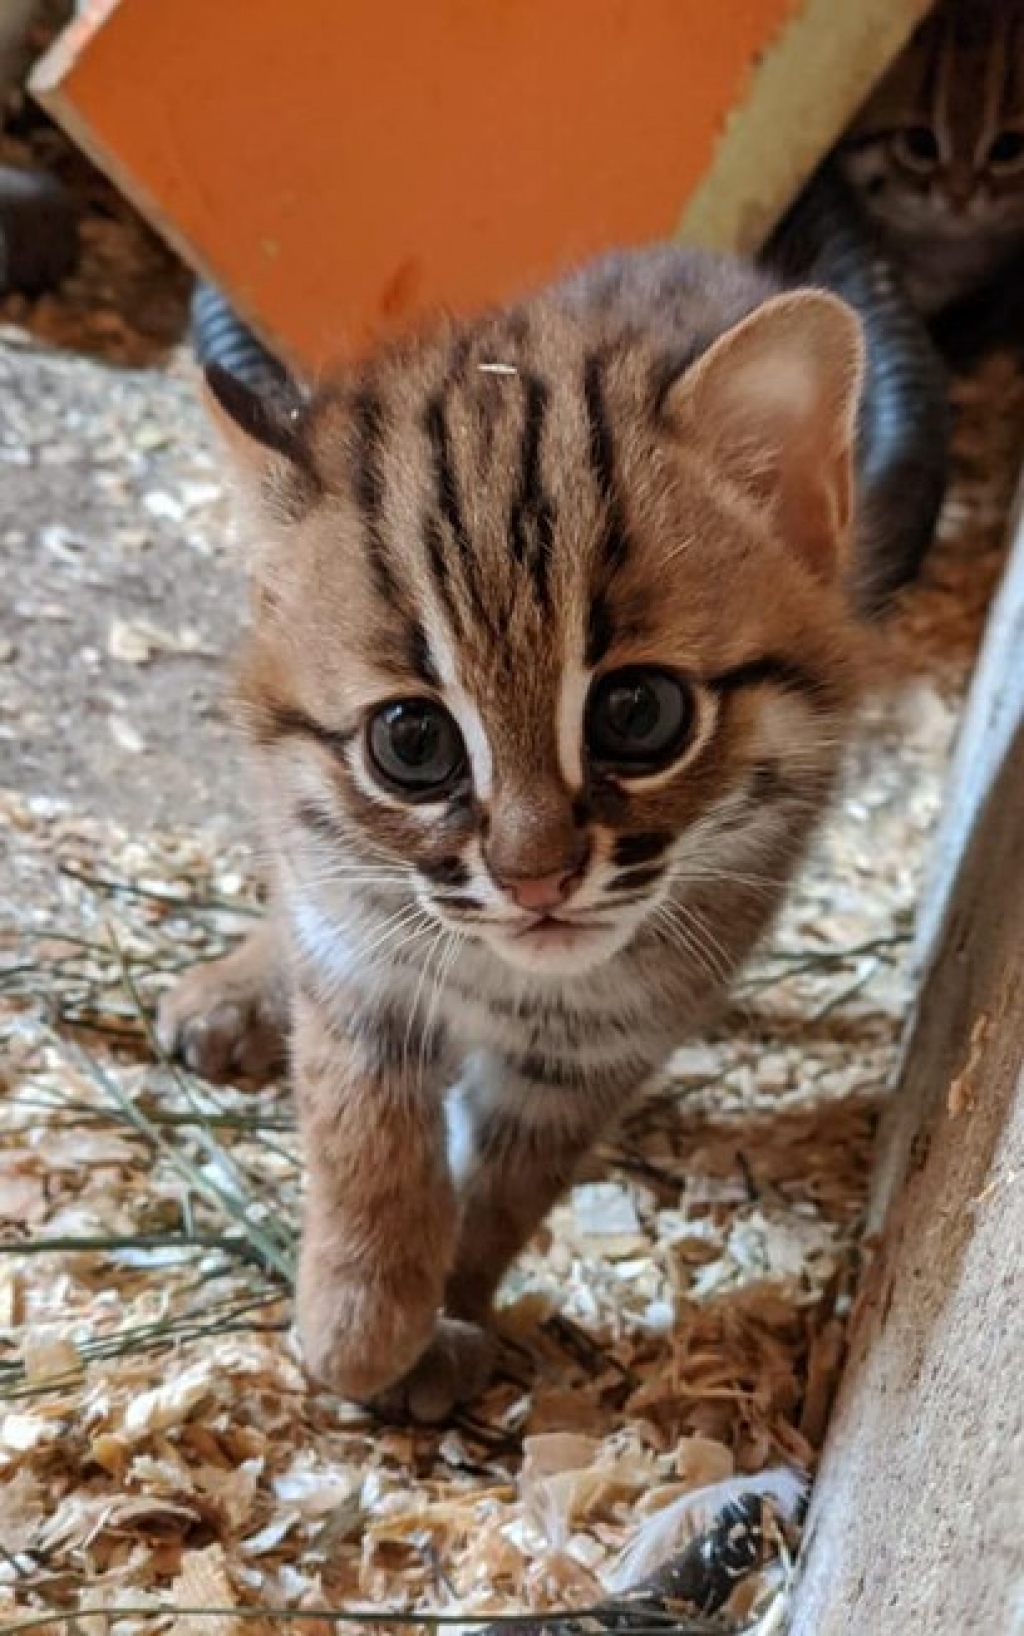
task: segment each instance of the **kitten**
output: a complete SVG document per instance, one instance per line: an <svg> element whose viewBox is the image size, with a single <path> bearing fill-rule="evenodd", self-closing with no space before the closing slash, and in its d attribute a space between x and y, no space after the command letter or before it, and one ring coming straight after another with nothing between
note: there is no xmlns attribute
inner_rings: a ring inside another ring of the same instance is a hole
<svg viewBox="0 0 1024 1636"><path fill-rule="evenodd" d="M222 1073L270 1055L287 1030L308 1175L296 1315L309 1371L339 1391L437 1420L484 1384L492 1353L488 1322L498 1282L577 1168L682 1036L703 1024L775 911L831 789L857 686L856 638L843 580L852 525L852 453L862 367L859 323L842 301L818 290L779 291L767 274L697 252L662 250L614 256L518 305L391 344L287 413L214 371L212 405L242 470L256 597L237 684L273 863L273 918L237 955L193 973L163 1007L162 1034L200 1072Z"/></svg>
<svg viewBox="0 0 1024 1636"><path fill-rule="evenodd" d="M1014 264L1024 262L1024 0L943 0L923 22L853 122L838 149L839 164L882 236L884 245L905 276L908 290L921 312L930 316L976 291Z"/></svg>

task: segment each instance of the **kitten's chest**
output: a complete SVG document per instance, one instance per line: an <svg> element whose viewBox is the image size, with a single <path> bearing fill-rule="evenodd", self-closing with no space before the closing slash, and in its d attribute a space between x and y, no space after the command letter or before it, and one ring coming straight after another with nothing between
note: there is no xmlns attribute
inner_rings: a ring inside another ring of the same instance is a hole
<svg viewBox="0 0 1024 1636"><path fill-rule="evenodd" d="M655 1058L668 1051L679 1033L693 1025L700 1008L695 994L691 1004L662 958L660 978L642 954L630 949L595 972L553 985L535 983L500 968L477 950L467 950L463 962L456 962L446 978L442 1007L445 1026L456 1055L483 1049L511 1057L530 1057L595 1064L625 1054Z"/></svg>

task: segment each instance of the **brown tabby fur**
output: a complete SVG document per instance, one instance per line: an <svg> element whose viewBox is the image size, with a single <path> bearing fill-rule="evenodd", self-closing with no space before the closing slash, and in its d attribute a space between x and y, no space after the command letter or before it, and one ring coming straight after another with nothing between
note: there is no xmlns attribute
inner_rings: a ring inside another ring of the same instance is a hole
<svg viewBox="0 0 1024 1636"><path fill-rule="evenodd" d="M876 223L920 310L929 315L979 288L1012 263L1024 264L1024 0L942 0L923 22L851 126L839 150L841 165Z"/></svg>
<svg viewBox="0 0 1024 1636"><path fill-rule="evenodd" d="M856 320L834 297L808 291L779 296L767 278L731 261L667 250L614 257L519 305L398 342L324 387L288 416L219 383L216 413L242 465L256 596L237 690L261 791L277 921L258 946L191 975L163 1009L163 1035L199 1069L229 1074L258 1028L272 1057L275 1019L289 1040L309 1178L297 1299L299 1329L310 1371L343 1392L437 1418L483 1383L492 1352L487 1323L497 1282L592 1146L684 1032L702 1024L772 915L830 791L857 686L857 645L844 588L861 349ZM649 663L688 677L697 706L693 737L671 767L649 778L614 775L591 763L582 744L583 701L594 674ZM378 782L366 753L366 722L385 700L442 700L463 728L473 785L442 800L412 804ZM516 904L516 883L570 874L569 927L537 928Z"/></svg>

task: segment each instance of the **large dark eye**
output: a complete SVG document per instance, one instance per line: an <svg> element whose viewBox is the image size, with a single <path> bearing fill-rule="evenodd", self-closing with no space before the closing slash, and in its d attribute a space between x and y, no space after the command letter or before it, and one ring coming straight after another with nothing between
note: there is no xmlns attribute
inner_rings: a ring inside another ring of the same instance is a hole
<svg viewBox="0 0 1024 1636"><path fill-rule="evenodd" d="M897 156L911 168L920 171L932 170L940 161L940 152L938 142L932 130L925 126L912 126L896 133L893 143Z"/></svg>
<svg viewBox="0 0 1024 1636"><path fill-rule="evenodd" d="M1012 170L1024 164L1024 131L1006 130L999 133L990 144L988 152L988 162L993 168Z"/></svg>
<svg viewBox="0 0 1024 1636"><path fill-rule="evenodd" d="M465 750L459 730L447 711L429 700L413 699L391 703L378 710L368 723L367 743L371 762L383 781L414 799L445 794L460 780L466 765Z"/></svg>
<svg viewBox="0 0 1024 1636"><path fill-rule="evenodd" d="M670 673L653 668L631 667L607 674L595 681L588 699L586 713L586 739L592 759L639 777L667 765L680 754L692 732L694 720L693 692L685 682Z"/></svg>

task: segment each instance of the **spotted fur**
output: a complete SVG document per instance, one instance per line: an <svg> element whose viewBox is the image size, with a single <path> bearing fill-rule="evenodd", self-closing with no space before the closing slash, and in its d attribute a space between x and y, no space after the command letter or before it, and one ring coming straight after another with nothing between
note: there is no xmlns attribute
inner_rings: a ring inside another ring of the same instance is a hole
<svg viewBox="0 0 1024 1636"><path fill-rule="evenodd" d="M369 1396L404 1378L407 1405L434 1415L480 1383L481 1334L499 1278L594 1143L682 1035L703 1023L773 913L830 791L857 684L856 643L842 585L861 356L856 322L837 300L817 292L780 295L766 278L732 261L668 251L616 257L516 307L400 341L324 387L283 427L216 394L247 469L257 594L237 690L261 786L281 936L270 964L292 992L293 1066L311 1176L297 1306L310 1369L345 1392ZM585 737L594 680L627 666L657 665L685 681L692 714L686 742L668 766L631 778L596 764ZM368 753L368 722L385 701L413 697L441 702L457 724L467 757L460 784L417 800L387 786ZM222 979L214 968L170 1002L164 1027L187 1051ZM563 925L522 910L516 882L569 879Z"/></svg>

